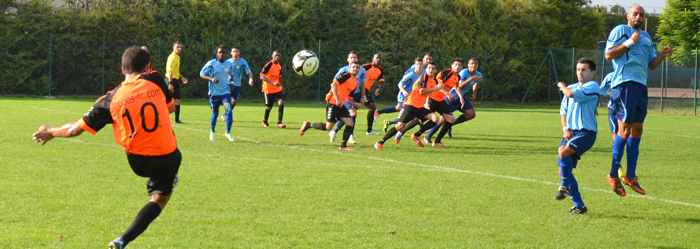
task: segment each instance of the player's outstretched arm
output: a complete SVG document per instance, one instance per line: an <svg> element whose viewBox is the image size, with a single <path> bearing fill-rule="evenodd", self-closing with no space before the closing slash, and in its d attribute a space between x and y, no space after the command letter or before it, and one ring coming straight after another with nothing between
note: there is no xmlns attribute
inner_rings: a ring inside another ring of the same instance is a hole
<svg viewBox="0 0 700 249"><path fill-rule="evenodd" d="M68 123L60 127L56 128L45 125L41 126L37 132L33 134L33 140L37 143L42 143L41 146L55 137L72 137L77 136L81 134L85 131L76 121L72 123Z"/></svg>
<svg viewBox="0 0 700 249"><path fill-rule="evenodd" d="M656 69L662 62L665 58L672 56L673 51L672 50L670 46L664 46L666 47L662 48L660 55L653 59L651 63L650 62L648 68L652 70Z"/></svg>

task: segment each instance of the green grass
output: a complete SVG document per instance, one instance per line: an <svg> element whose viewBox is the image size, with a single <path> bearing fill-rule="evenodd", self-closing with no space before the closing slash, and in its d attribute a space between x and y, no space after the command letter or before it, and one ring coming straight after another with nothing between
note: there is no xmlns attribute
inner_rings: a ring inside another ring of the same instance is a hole
<svg viewBox="0 0 700 249"><path fill-rule="evenodd" d="M559 182L556 154L561 135L557 106L478 106L476 119L454 127L453 138L444 139L447 148L418 147L408 138L398 145L389 140L380 152L371 147L381 136L366 136L364 117L358 120L355 151L338 151L338 142L330 145L326 132L310 130L301 138L297 131L303 120L324 121L325 105L289 102L285 110L287 129L263 128L260 124L264 107L259 103L241 103L234 111L234 143L223 137L224 122L218 121L216 141L208 141L209 109L204 102L183 102L182 119L188 124L173 126L183 158L178 185L170 202L161 215L129 248L451 248L486 247L578 248L617 247L695 248L699 247L700 205L697 146L700 135L700 118L689 116L651 115L647 118L637 173L648 196L641 196L628 189L628 197L619 197L613 193L605 179L610 163L610 137L605 110L600 109L598 142L584 157L575 171L589 214L569 216L570 200L552 201ZM31 135L42 124L57 126L77 120L91 107L93 100L13 98L0 98L0 200L0 248L87 248L104 247L127 228L140 208L147 203L146 180L131 173L122 148L114 142L110 125L94 136L88 133L70 139L55 139L42 147L31 142ZM276 122L277 106L271 112L271 123ZM394 118L396 114L385 114L379 119Z"/></svg>

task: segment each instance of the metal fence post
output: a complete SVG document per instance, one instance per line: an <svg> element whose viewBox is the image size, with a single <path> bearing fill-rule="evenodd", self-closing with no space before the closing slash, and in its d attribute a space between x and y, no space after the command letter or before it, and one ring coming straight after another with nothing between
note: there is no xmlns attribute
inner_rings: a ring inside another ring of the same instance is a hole
<svg viewBox="0 0 700 249"><path fill-rule="evenodd" d="M101 94L104 95L105 91L105 74L106 48L106 34L103 33L103 49L102 74L102 90Z"/></svg>
<svg viewBox="0 0 700 249"><path fill-rule="evenodd" d="M50 48L49 69L49 83L48 96L51 97L52 79L52 61L53 57L52 53L53 35L53 33L50 33Z"/></svg>
<svg viewBox="0 0 700 249"><path fill-rule="evenodd" d="M161 70L160 66L161 56L161 40L162 36L159 36L158 39L158 59L157 66L157 70ZM165 73L165 70L164 71Z"/></svg>
<svg viewBox="0 0 700 249"><path fill-rule="evenodd" d="M697 94L698 74L698 49L696 46L695 53L695 58L694 77L694 116L698 115L697 114Z"/></svg>
<svg viewBox="0 0 700 249"><path fill-rule="evenodd" d="M575 82L576 63L575 52L575 47L572 47L572 66L571 81L572 83Z"/></svg>
<svg viewBox="0 0 700 249"><path fill-rule="evenodd" d="M481 98L480 105L483 106L483 99L485 86L484 81L485 83L485 77L482 76L484 76L482 73L481 90ZM487 68L488 51L488 46L487 44L485 48L484 67L484 74L487 74L486 68Z"/></svg>
<svg viewBox="0 0 700 249"><path fill-rule="evenodd" d="M549 60L549 66L548 70L549 74L548 81L548 103L551 102L551 88L552 72L552 68L553 60ZM550 55L549 54L553 53L552 52L550 47L547 55L546 56L546 57Z"/></svg>
<svg viewBox="0 0 700 249"><path fill-rule="evenodd" d="M319 64L317 72L316 72L318 76L317 89L317 102L321 103L320 99L321 93L321 55L321 39L318 40L319 47L318 52L318 56Z"/></svg>
<svg viewBox="0 0 700 249"><path fill-rule="evenodd" d="M666 63L666 60L664 59L661 64L661 69L662 67L661 74L661 86L660 105L660 113L663 113L663 109L664 85L665 68L664 64Z"/></svg>

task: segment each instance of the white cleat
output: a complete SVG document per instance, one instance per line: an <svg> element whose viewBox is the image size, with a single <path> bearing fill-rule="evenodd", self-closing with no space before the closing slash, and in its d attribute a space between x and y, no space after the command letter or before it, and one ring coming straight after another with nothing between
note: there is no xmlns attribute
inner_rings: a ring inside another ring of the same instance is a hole
<svg viewBox="0 0 700 249"><path fill-rule="evenodd" d="M333 131L328 132L329 137L331 138L329 140L332 144L335 140L336 136L336 132L332 130Z"/></svg>
<svg viewBox="0 0 700 249"><path fill-rule="evenodd" d="M215 133L213 132L211 132L209 138L212 142L213 141L215 140Z"/></svg>
<svg viewBox="0 0 700 249"><path fill-rule="evenodd" d="M354 135L351 135L348 140L348 143L352 144L356 144L356 142L354 138Z"/></svg>
<svg viewBox="0 0 700 249"><path fill-rule="evenodd" d="M229 141L233 141L236 139L229 133L225 134L225 135L228 139Z"/></svg>
<svg viewBox="0 0 700 249"><path fill-rule="evenodd" d="M222 114L221 116L221 120L224 121L226 121L226 119L225 115Z"/></svg>
<svg viewBox="0 0 700 249"><path fill-rule="evenodd" d="M377 131L373 130L366 132L366 135L381 135L381 133Z"/></svg>

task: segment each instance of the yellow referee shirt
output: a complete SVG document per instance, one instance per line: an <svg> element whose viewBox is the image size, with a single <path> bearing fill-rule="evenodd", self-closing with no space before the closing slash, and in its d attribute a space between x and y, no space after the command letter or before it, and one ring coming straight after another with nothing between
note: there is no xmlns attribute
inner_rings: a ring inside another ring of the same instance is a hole
<svg viewBox="0 0 700 249"><path fill-rule="evenodd" d="M172 72L172 78L175 79L180 79L181 76L179 71L180 67L180 56L174 52L169 55L169 56L167 60L166 69L166 76L168 72Z"/></svg>

